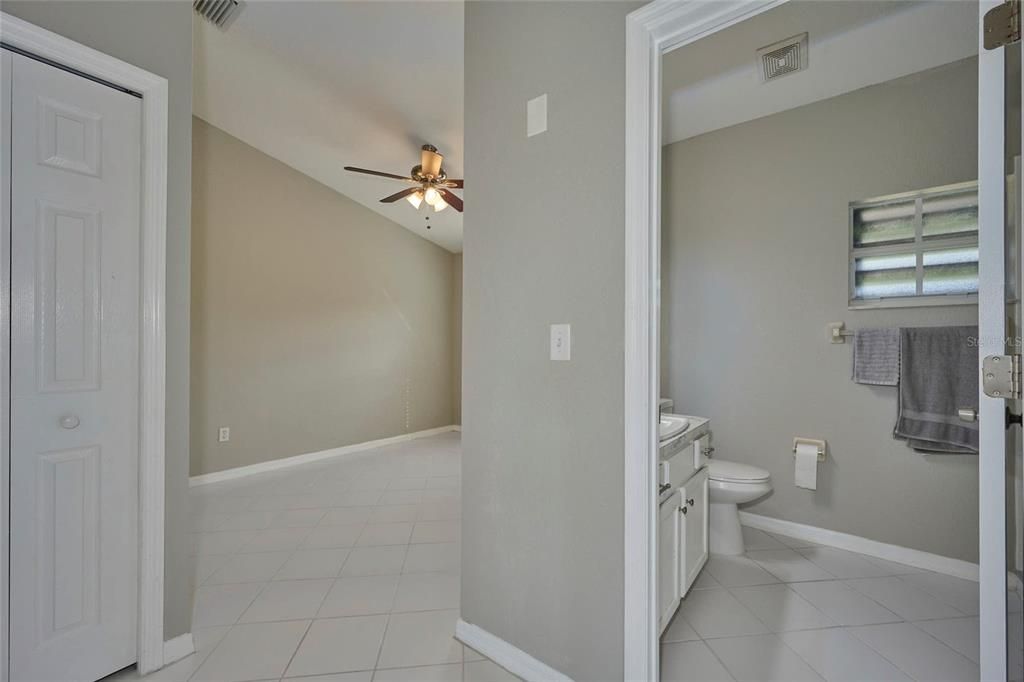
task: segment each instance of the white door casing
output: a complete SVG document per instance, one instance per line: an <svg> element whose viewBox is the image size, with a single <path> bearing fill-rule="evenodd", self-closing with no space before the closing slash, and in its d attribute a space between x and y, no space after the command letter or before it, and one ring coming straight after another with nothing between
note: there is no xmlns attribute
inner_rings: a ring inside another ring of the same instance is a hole
<svg viewBox="0 0 1024 682"><path fill-rule="evenodd" d="M4 541L0 545L0 681L6 681L8 677L9 643L9 612L8 595L9 544L6 540L9 536L9 484L10 346L10 239L10 97L0 97L0 185L0 492L5 502L0 505L0 532ZM6 50L0 50L0 92L7 93L11 81L12 67L11 54Z"/></svg>
<svg viewBox="0 0 1024 682"><path fill-rule="evenodd" d="M624 464L624 592L623 633L624 680L659 679L659 605L657 583L657 488L659 369L661 158L661 57L666 53L782 4L788 0L655 0L629 14L626 19L625 204Z"/></svg>
<svg viewBox="0 0 1024 682"><path fill-rule="evenodd" d="M136 97L20 55L13 55L11 177L11 678L16 679L97 679L135 662L138 567L139 225L141 141L141 102Z"/></svg>
<svg viewBox="0 0 1024 682"><path fill-rule="evenodd" d="M142 95L142 127L141 212L139 228L141 235L141 282L139 430L139 555L137 653L139 670L145 674L164 666L164 536L166 332L165 326L166 282L168 83L166 79L0 11L0 39L7 46L130 90ZM0 308L0 329L9 330L10 275L8 259L0 263L0 290L4 295ZM9 679L9 630L5 630L0 653L0 682ZM8 576L0 573L0 622L5 628L8 610ZM0 514L0 540L4 553L8 552L9 518ZM0 336L0 365L10 366L9 335ZM0 447L0 471L8 471L9 453ZM8 425L0 419L0 442L6 443L9 437ZM3 193L3 213L9 212L9 195ZM4 72L1 85L9 80Z"/></svg>

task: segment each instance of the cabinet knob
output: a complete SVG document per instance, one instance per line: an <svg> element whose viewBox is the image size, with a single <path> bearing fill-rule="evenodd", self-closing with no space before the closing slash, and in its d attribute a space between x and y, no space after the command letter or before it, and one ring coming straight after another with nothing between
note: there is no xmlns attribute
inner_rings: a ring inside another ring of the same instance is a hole
<svg viewBox="0 0 1024 682"><path fill-rule="evenodd" d="M659 486L659 494L660 494L666 491L671 488L671 484L670 483L666 483Z"/></svg>
<svg viewBox="0 0 1024 682"><path fill-rule="evenodd" d="M680 509L682 513L682 514L686 515L688 511L687 507L686 506L682 506Z"/></svg>
<svg viewBox="0 0 1024 682"><path fill-rule="evenodd" d="M64 415L59 420L59 424L62 428L70 430L78 427L80 423L79 418L75 415Z"/></svg>
<svg viewBox="0 0 1024 682"><path fill-rule="evenodd" d="M701 451L704 456L711 457L715 451L715 447L704 447Z"/></svg>
<svg viewBox="0 0 1024 682"><path fill-rule="evenodd" d="M692 498L686 500L686 504L692 507L695 503L695 500Z"/></svg>

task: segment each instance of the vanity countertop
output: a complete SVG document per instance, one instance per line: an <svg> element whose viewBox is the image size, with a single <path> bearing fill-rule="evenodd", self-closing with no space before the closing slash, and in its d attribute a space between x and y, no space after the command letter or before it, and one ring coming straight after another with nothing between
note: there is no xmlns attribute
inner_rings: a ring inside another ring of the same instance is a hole
<svg viewBox="0 0 1024 682"><path fill-rule="evenodd" d="M661 460L670 459L702 436L707 435L710 431L710 421L708 418L685 415L679 415L688 420L689 424L686 429L680 434L660 444L659 451L659 456Z"/></svg>

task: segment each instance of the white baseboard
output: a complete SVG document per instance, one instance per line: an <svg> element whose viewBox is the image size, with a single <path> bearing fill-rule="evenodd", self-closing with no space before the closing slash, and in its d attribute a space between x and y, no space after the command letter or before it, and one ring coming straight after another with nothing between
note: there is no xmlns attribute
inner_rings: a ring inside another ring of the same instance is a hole
<svg viewBox="0 0 1024 682"><path fill-rule="evenodd" d="M834 547L915 567L977 582L979 578L978 564L918 550L872 540L859 536L751 513L739 511L741 524L757 529L819 544Z"/></svg>
<svg viewBox="0 0 1024 682"><path fill-rule="evenodd" d="M456 432L461 432L462 428L461 424L457 425L452 425L452 430Z"/></svg>
<svg viewBox="0 0 1024 682"><path fill-rule="evenodd" d="M164 642L164 665L167 666L188 656L196 652L192 633L185 633Z"/></svg>
<svg viewBox="0 0 1024 682"><path fill-rule="evenodd" d="M470 647L510 672L529 682L573 682L570 678L502 639L479 627L466 622L460 618L456 623L455 638Z"/></svg>
<svg viewBox="0 0 1024 682"><path fill-rule="evenodd" d="M340 457L367 450L458 430L453 424L446 426L360 443L258 463L251 465L190 477L189 482L190 487L216 483L301 465L332 458Z"/></svg>

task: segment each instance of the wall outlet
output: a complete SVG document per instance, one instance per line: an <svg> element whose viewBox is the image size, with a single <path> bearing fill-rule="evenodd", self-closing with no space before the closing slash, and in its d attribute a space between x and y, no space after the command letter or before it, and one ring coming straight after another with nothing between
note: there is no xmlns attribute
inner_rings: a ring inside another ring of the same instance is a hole
<svg viewBox="0 0 1024 682"><path fill-rule="evenodd" d="M554 361L570 361L570 332L571 328L569 324L553 324L550 328L550 359Z"/></svg>
<svg viewBox="0 0 1024 682"><path fill-rule="evenodd" d="M218 430L218 442L221 443L230 442L230 427L220 427Z"/></svg>

